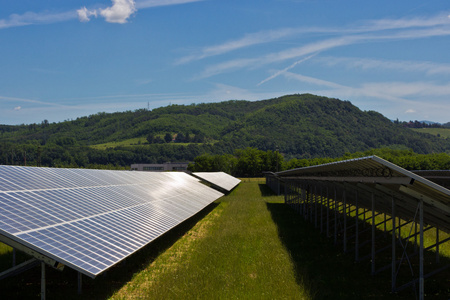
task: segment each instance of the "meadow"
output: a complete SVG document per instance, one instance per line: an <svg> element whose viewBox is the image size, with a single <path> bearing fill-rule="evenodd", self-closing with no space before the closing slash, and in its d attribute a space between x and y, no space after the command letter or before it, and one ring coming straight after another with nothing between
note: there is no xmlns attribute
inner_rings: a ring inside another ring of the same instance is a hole
<svg viewBox="0 0 450 300"><path fill-rule="evenodd" d="M443 138L450 138L450 128L415 128L411 130L413 130L417 132L430 134Z"/></svg>
<svg viewBox="0 0 450 300"><path fill-rule="evenodd" d="M94 279L83 276L82 295L77 295L77 273L67 268L62 272L47 268L47 299L244 299L413 299L414 295L409 290L396 294L390 293L390 270L375 276L370 276L370 263L355 263L352 255L342 253L342 248L334 245L332 240L328 239L312 224L307 222L285 203L283 196L274 196L262 179L244 179L238 187L229 194L219 199L197 215L156 240L121 263ZM38 298L40 294L40 268L35 268L19 275L0 281L0 288L5 299ZM0 248L0 265L3 271L11 262L11 252L9 247L4 246ZM18 256L19 262L26 257Z"/></svg>

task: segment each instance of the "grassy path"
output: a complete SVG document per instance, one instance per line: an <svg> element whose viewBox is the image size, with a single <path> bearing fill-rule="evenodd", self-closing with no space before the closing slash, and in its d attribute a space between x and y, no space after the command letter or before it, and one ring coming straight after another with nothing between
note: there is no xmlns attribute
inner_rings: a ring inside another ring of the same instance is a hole
<svg viewBox="0 0 450 300"><path fill-rule="evenodd" d="M185 235L144 270L138 274L126 285L113 296L114 299L131 298L164 299L310 299L308 288L298 283L289 254L278 237L277 228L265 203L282 203L282 197L268 196L262 201L260 186L257 182L244 182L228 196L222 198L218 206Z"/></svg>

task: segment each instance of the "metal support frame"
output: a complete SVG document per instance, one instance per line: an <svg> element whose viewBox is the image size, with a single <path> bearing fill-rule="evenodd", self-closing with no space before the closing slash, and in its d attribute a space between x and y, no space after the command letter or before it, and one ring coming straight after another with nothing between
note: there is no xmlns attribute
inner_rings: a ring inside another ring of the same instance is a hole
<svg viewBox="0 0 450 300"><path fill-rule="evenodd" d="M436 244L424 248L424 233L434 227L425 226L423 222L424 215L423 200L418 201L418 220L402 220L401 215L397 215L397 206L401 207L404 202L403 198L397 199L399 192L391 191L379 185L374 185L373 189L367 188L360 194L358 189L354 193L351 189L354 185L340 183L336 184L306 180L296 185L288 184L291 202L299 213L307 220L314 224L315 228L320 228L320 232L333 239L336 245L339 239L343 241L343 251L348 253L348 241L354 239L355 262L367 259L371 259L371 274L373 275L390 268L391 272L391 291L397 292L409 286L414 285L418 286L418 299L424 299L424 280L440 271L449 268L450 266L443 267L424 275L424 253L435 246L436 252L436 262L439 263L440 245L450 241L450 237L442 240L439 236L439 229L436 227ZM397 278L403 261L408 261L416 255L419 255L419 266L420 270L418 276L411 281L401 286L397 286L398 282ZM382 212L376 212L377 197L386 197L386 192L390 192L391 210L390 217L386 212L386 205L380 208ZM377 268L376 259L378 254L391 248L391 264ZM377 246L377 240L381 239L383 235L377 235L377 229L392 236L390 246ZM361 257L360 249L370 243L370 253ZM407 252L408 243L414 244L413 250L418 254L412 254ZM355 220L354 225L349 225L348 219L355 211ZM362 234L369 231L368 240L361 240ZM408 225L409 234L406 238L401 236ZM387 222L392 222L392 229L387 229ZM377 222L376 218L381 216L382 220ZM340 192L343 198L338 200ZM369 226L361 231L362 226ZM355 232L354 236L349 231L353 232L353 227ZM398 260L398 255L402 256Z"/></svg>
<svg viewBox="0 0 450 300"><path fill-rule="evenodd" d="M372 219L371 234L372 238L371 249L371 274L374 275L375 273L375 264L376 244L375 242L376 238L376 233L375 214L375 197L373 193L371 193L372 215Z"/></svg>
<svg viewBox="0 0 450 300"><path fill-rule="evenodd" d="M80 296L82 293L82 273L78 272L77 273L77 279L78 287L77 291Z"/></svg>
<svg viewBox="0 0 450 300"><path fill-rule="evenodd" d="M1 280L8 277L17 275L21 273L38 265L39 263L39 261L33 258L31 259L26 261L7 270L0 273L0 280Z"/></svg>
<svg viewBox="0 0 450 300"><path fill-rule="evenodd" d="M355 212L356 210L355 219L355 231L356 229L355 238L355 261L358 261L359 257L359 215L358 196L358 192L356 192L355 203L356 207Z"/></svg>
<svg viewBox="0 0 450 300"><path fill-rule="evenodd" d="M43 262L41 262L41 300L45 300L46 296L46 276L45 263Z"/></svg>
<svg viewBox="0 0 450 300"><path fill-rule="evenodd" d="M45 299L46 295L46 281L45 266L48 265L60 271L64 270L64 265L55 260L21 244L10 238L0 234L0 241L12 247L13 249L13 267L1 273L0 274L0 279L21 273L35 266L40 262L41 266L41 299ZM34 258L15 267L16 261L16 249L21 251L33 257Z"/></svg>
<svg viewBox="0 0 450 300"><path fill-rule="evenodd" d="M391 291L393 292L395 291L396 281L396 217L395 204L395 200L393 196L392 197L392 215L391 213L392 219L392 248L391 269Z"/></svg>

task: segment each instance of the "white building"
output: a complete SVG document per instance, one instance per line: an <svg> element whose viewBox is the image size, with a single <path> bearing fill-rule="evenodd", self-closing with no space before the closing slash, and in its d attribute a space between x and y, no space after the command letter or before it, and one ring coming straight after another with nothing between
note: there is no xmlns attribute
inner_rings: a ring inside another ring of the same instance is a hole
<svg viewBox="0 0 450 300"><path fill-rule="evenodd" d="M188 164L187 162L173 163L167 162L169 163L157 164L132 164L131 166L131 170L134 171L150 171L154 172L173 171L187 171Z"/></svg>

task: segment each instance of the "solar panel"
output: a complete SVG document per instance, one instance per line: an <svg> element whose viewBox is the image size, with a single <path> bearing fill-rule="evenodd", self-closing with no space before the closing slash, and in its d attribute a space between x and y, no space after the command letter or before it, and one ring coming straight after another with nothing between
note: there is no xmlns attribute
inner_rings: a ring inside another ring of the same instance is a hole
<svg viewBox="0 0 450 300"><path fill-rule="evenodd" d="M200 183L193 177L181 172L140 172L76 169L66 169L6 166L0 166L0 234L93 278L198 212L218 198L223 194Z"/></svg>
<svg viewBox="0 0 450 300"><path fill-rule="evenodd" d="M398 205L396 212L398 216L408 220L414 219L417 205L421 198L424 202L424 208L425 214L424 219L426 224L432 225L446 232L450 233L450 190L448 189L376 156L370 156L361 158L335 162L321 165L306 167L279 172L276 174L285 180L305 180L353 183L357 190L362 184L377 192L381 192L388 196L377 201L377 209L390 214L391 208L391 196L394 195L402 201L402 205Z"/></svg>
<svg viewBox="0 0 450 300"><path fill-rule="evenodd" d="M210 183L223 189L227 191L230 191L237 185L241 182L241 180L230 175L224 172L197 172L193 173L194 176Z"/></svg>

